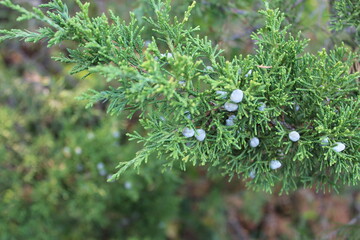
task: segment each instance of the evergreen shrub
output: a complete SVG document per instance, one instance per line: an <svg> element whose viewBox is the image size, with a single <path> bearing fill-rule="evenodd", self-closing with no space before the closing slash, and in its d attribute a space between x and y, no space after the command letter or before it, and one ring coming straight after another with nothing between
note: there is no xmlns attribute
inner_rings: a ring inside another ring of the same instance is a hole
<svg viewBox="0 0 360 240"><path fill-rule="evenodd" d="M237 55L231 59L224 58L221 50L207 38L198 36L200 29L191 25L188 21L195 2L190 5L182 18L172 17L170 1L150 1L155 17L144 17L144 22L140 25L133 12L128 24L111 11L98 17L89 17L89 4L77 1L80 11L71 17L68 8L61 0L53 0L29 11L9 0L4 0L0 3L21 13L19 20L37 19L45 24L36 31L14 29L1 31L1 40L19 38L29 42L46 41L49 47L71 41L77 45L67 49L67 53L54 58L58 61L75 65L71 73L86 72L86 76L95 73L115 85L108 89L90 90L79 98L88 101L88 108L99 102L109 102L107 112L114 115L124 113L130 118L140 111L140 123L147 132L145 136L136 131L128 135L130 139L142 143L143 147L132 160L118 163L118 171L110 180L118 179L120 175L155 159L163 159L163 170L178 166L184 169L189 165L204 165L230 176L246 179L249 187L271 191L274 184L281 183L283 191L312 186L338 188L340 184L351 185L357 184L360 176L359 125L359 73L350 73L350 69L357 55L343 45L329 51L322 50L315 54L305 52L308 40L302 39L300 34L295 36L289 33L290 25L283 24L285 16L279 10L267 8L260 11L266 22L264 26L251 35L256 45L256 53L245 56ZM152 40L146 43L142 36L144 30L152 32Z"/></svg>

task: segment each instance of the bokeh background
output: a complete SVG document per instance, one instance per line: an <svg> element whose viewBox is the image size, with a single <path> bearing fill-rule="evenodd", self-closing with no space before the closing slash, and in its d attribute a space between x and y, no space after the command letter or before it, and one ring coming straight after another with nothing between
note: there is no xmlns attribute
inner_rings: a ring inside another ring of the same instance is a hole
<svg viewBox="0 0 360 240"><path fill-rule="evenodd" d="M339 192L318 192L314 189L303 189L280 196L275 185L273 194L252 191L246 188L240 177L230 180L216 173L208 172L206 167L189 167L186 172L175 169L161 173L159 160L154 158L141 168L140 173L129 170L116 182L107 182L119 162L131 159L142 145L128 141L126 133L137 130L146 134L138 125L136 116L132 119L106 114L106 103L100 103L90 109L85 109L86 103L75 99L88 88L103 89L107 87L106 81L95 74L81 80L82 74L69 76L70 65L63 65L50 59L66 49L71 43L50 49L46 49L46 43L28 44L16 40L0 43L0 240L45 239L129 239L133 240L156 239L271 239L360 239L360 189L355 187L342 187ZM265 24L257 11L265 6L261 0L198 0L189 24L201 26L200 34L206 36L225 50L225 55L229 58L241 54L251 54L256 51L249 35ZM347 28L340 32L329 31L329 21L333 11L333 1L321 0L270 0L270 6L281 9L286 15L285 24L292 24L290 31L296 35L301 30L303 38L310 38L308 52L317 52L323 48L330 49L344 41L349 48L356 50L353 29ZM95 16L104 13L111 9L124 19L129 19L129 11L134 11L141 24L141 16L152 14L147 0L92 0L91 14ZM39 25L37 21L15 22L17 14L0 6L0 27L36 29ZM186 0L173 0L174 14L180 16L192 1ZM29 6L36 6L47 1L33 0L14 1ZM73 1L65 0L71 12L75 12L77 8ZM144 39L151 39L151 32L144 32Z"/></svg>

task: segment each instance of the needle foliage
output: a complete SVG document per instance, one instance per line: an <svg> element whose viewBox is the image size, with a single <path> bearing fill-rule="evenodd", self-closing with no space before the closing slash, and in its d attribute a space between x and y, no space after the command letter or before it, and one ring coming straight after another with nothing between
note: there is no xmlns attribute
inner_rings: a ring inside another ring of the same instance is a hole
<svg viewBox="0 0 360 240"><path fill-rule="evenodd" d="M131 161L119 163L115 179L130 168L137 168L156 157L166 159L164 170L179 164L184 170L187 164L205 165L232 177L246 178L249 187L271 191L274 185L280 183L283 191L312 186L338 188L340 184L351 185L357 184L360 177L359 90L358 73L350 73L350 68L356 55L341 46L330 51L322 50L315 55L304 51L308 41L289 33L290 25L283 26L284 16L279 10L267 8L260 12L265 20L265 26L251 35L256 44L256 53L248 56L239 55L230 60L221 55L222 51L207 38L197 35L200 29L189 24L188 20L195 3L189 6L182 19L171 16L171 1L149 1L156 17L144 17L146 24L140 25L132 12L130 22L125 22L113 12L97 17L89 17L89 4L76 1L81 10L71 17L67 7L61 0L54 0L35 8L28 10L8 0L4 0L0 3L21 13L19 20L36 19L44 23L44 27L34 31L16 29L0 30L0 40L19 38L29 42L46 41L49 47L71 41L77 46L67 49L67 53L54 59L75 65L72 74L84 71L88 74L97 74L113 84L109 89L89 90L79 98L88 101L88 108L98 102L108 102L108 112L112 114L127 114L130 119L136 112L140 112L140 123L147 131L145 136L138 132L129 133L130 139L142 143L143 147ZM242 102L232 102L232 92L239 88L243 94ZM145 42L141 35L145 29L154 33L151 42ZM185 137L183 131L186 127L195 131L195 137ZM294 131L300 134L300 140L293 142L289 137L289 133ZM199 129L205 130L206 136L202 142L196 133ZM259 138L259 145L255 147L250 146L250 139ZM281 167L273 170L271 163L275 160L281 162ZM230 112L226 104L236 105L236 110ZM344 144L345 150L337 151L339 143ZM226 124L230 117L233 124Z"/></svg>
<svg viewBox="0 0 360 240"><path fill-rule="evenodd" d="M359 47L360 43L360 1L354 0L339 0L334 2L334 11L335 13L333 17L332 24L331 28L334 30L339 31L349 27L354 29L355 34L354 35L355 40L357 43Z"/></svg>

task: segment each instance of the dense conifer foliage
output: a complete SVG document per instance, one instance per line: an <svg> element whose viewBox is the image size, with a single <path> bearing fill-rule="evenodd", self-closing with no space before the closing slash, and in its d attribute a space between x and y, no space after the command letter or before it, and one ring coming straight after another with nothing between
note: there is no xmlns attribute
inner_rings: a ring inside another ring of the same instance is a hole
<svg viewBox="0 0 360 240"><path fill-rule="evenodd" d="M130 139L142 143L143 147L132 160L119 163L118 170L112 180L134 167L138 167L155 158L164 159L163 170L178 165L185 169L188 164L203 165L227 175L251 180L246 183L251 187L271 191L274 184L281 183L284 192L304 186L331 187L337 188L341 184L350 185L357 184L360 178L359 89L359 73L349 73L357 55L342 45L330 51L323 50L315 54L304 52L309 41L289 33L290 25L284 25L284 16L279 10L267 8L260 12L265 20L265 26L252 34L256 47L256 54L246 56L238 55L231 59L224 58L222 50L205 37L197 35L201 30L187 21L196 2L189 6L181 19L172 16L170 1L150 1L155 17L144 17L145 23L140 25L133 13L129 22L124 21L114 13L93 18L88 15L89 4L77 1L80 11L71 16L66 5L60 0L54 0L30 11L8 0L4 0L0 3L21 13L19 20L36 19L44 23L44 27L34 31L16 29L0 31L0 40L18 38L28 42L46 41L49 47L72 41L77 47L68 48L66 54L54 58L58 61L73 64L72 74L84 71L86 75L97 74L105 81L114 82L114 86L108 89L89 90L79 98L88 101L89 107L98 102L109 102L107 112L111 114L127 114L130 119L135 113L140 112L140 123L147 132L145 136L135 131L129 135ZM152 32L152 40L147 42L141 37L144 30ZM346 24L355 24L358 19L340 15ZM337 8L340 13L343 6L339 4Z"/></svg>

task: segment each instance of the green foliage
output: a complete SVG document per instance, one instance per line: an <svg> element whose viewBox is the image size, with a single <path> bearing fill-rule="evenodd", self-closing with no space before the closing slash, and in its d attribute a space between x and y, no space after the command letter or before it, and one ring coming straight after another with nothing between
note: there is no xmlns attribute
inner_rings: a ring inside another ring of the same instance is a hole
<svg viewBox="0 0 360 240"><path fill-rule="evenodd" d="M180 184L176 171L158 175L157 170L161 163L155 160L145 166L140 177L134 170L127 171L118 182L106 182L114 168L115 162L124 160L133 155L137 148L134 144L124 142L124 132L118 129L123 126L127 123L124 119L104 118L105 113L98 108L90 112L78 104L72 95L85 87L95 86L95 78L77 85L77 89L69 88L67 80L40 76L35 73L33 77L21 78L10 73L1 62L0 117L2 125L0 131L0 176L0 211L2 219L0 223L0 239L118 239L119 235L125 237L121 239L165 239L167 226L177 217L181 197L175 194Z"/></svg>
<svg viewBox="0 0 360 240"><path fill-rule="evenodd" d="M105 90L91 90L80 98L89 101L89 107L98 101L109 101L108 112L115 114L125 113L131 118L136 111L141 111L141 124L147 131L147 137L135 132L129 135L131 139L142 143L143 147L132 160L120 164L114 178L153 159L164 159L164 168L171 168L175 164L185 169L188 164L210 166L232 177L240 175L244 180L250 175L255 178L247 183L249 187L270 191L276 183L281 183L284 191L315 185L319 188L331 187L338 188L339 184L356 185L360 178L359 127L359 95L358 74L350 74L349 70L355 56L342 46L328 52L324 50L316 54L304 53L307 42L288 33L290 26L282 27L285 16L278 11L267 8L260 12L266 20L265 26L251 36L257 46L256 54L244 57L240 55L228 61L221 55L222 51L207 38L194 35L200 29L187 24L194 3L188 9L181 20L177 17L171 18L170 1L151 1L155 16L143 18L147 24L140 26L133 13L128 24L110 12L110 19L105 16L90 18L88 14L89 4L78 3L80 10L75 16L69 16L67 8L60 0L56 0L39 7L48 10L43 12L35 8L30 12L8 0L0 3L22 13L20 20L35 18L48 25L35 32L17 29L0 31L3 35L0 39L20 38L32 42L46 40L50 46L70 40L78 45L69 50L67 56L56 57L58 61L76 64L71 73L83 71L102 76L116 86ZM244 100L236 105L236 111L228 112L225 107L232 92L240 88L244 94ZM195 138L186 138L182 133L186 127L193 130L202 129L206 132L206 140L200 141ZM146 46L142 38L143 28L153 32L153 40ZM300 135L300 140L296 142L290 141L288 134L296 130ZM276 160L282 163L281 169L271 170L271 161ZM249 141L255 137L261 140L258 147L249 147ZM336 152L333 148L341 141L346 147L344 151ZM233 124L225 124L227 119L234 114ZM218 91L226 92L226 96L219 95ZM325 137L329 143L322 143Z"/></svg>
<svg viewBox="0 0 360 240"><path fill-rule="evenodd" d="M334 4L335 15L333 16L332 25L332 29L339 31L349 27L353 27L355 29L356 35L356 40L359 46L360 42L360 2L356 0L336 0Z"/></svg>

